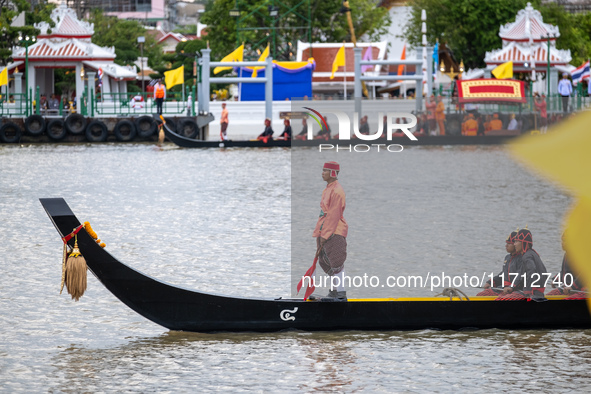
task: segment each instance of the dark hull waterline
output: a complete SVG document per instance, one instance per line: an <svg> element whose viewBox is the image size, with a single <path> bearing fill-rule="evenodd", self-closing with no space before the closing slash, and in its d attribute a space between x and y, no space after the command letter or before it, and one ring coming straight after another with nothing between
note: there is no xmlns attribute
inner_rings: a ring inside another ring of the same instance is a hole
<svg viewBox="0 0 591 394"><path fill-rule="evenodd" d="M404 147L411 146L421 146L466 145L496 145L503 144L516 137L514 136L491 135L489 136L465 136L457 135L435 136L427 136L419 137L415 142L405 136L401 137L393 137L391 141L383 138L372 141L363 141L358 139L354 139L349 141L345 140L332 139L326 140L295 140L291 141L287 140L270 140L266 142L259 140L223 141L212 141L198 140L184 137L172 131L165 126L164 129L166 137L172 142L180 147L187 148L230 148L234 147L257 148L286 147L317 147L321 144L337 145L342 146L363 144L371 146L372 144L393 145L398 144Z"/></svg>
<svg viewBox="0 0 591 394"><path fill-rule="evenodd" d="M487 298L473 299L466 301L432 298L417 300L351 300L347 302L308 302L298 299L259 299L221 296L175 287L143 274L120 262L100 247L83 228L78 234L78 243L90 270L104 286L126 305L144 317L171 330L201 332L224 331L248 331L267 332L294 329L314 331L319 330L404 330L427 329L488 329L591 328L591 320L585 300L562 300L554 299L543 302L523 301L500 302ZM81 224L63 198L42 198L41 202L62 238Z"/></svg>

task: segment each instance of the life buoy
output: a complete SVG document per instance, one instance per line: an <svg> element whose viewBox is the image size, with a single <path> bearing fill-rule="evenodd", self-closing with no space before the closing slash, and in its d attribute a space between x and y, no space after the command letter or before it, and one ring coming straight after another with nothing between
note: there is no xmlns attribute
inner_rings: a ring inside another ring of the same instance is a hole
<svg viewBox="0 0 591 394"><path fill-rule="evenodd" d="M22 133L21 129L18 125L12 122L6 122L0 129L0 141L7 143L15 143L19 141L21 137Z"/></svg>
<svg viewBox="0 0 591 394"><path fill-rule="evenodd" d="M135 124L138 136L144 138L150 137L156 132L157 128L157 124L151 116L141 116L135 119Z"/></svg>
<svg viewBox="0 0 591 394"><path fill-rule="evenodd" d="M118 141L125 142L132 141L136 137L137 133L135 126L130 120L120 120L116 125L113 131Z"/></svg>
<svg viewBox="0 0 591 394"><path fill-rule="evenodd" d="M45 130L46 126L46 122L42 115L30 115L25 121L24 128L25 126L25 131L29 134L33 136L38 136L42 134Z"/></svg>
<svg viewBox="0 0 591 394"><path fill-rule="evenodd" d="M71 113L65 120L65 127L68 132L73 135L81 135L86 131L87 122L85 118L81 114L75 113Z"/></svg>
<svg viewBox="0 0 591 394"><path fill-rule="evenodd" d="M196 121L190 118L184 118L179 120L177 125L177 129L176 133L187 138L195 138L199 133L199 129L197 125Z"/></svg>
<svg viewBox="0 0 591 394"><path fill-rule="evenodd" d="M102 122L98 120L92 120L87 126L85 132L86 139L91 142L102 142L106 141L108 135L108 131L106 125Z"/></svg>
<svg viewBox="0 0 591 394"><path fill-rule="evenodd" d="M53 119L48 122L46 132L49 137L53 140L58 141L63 139L66 137L67 133L63 119Z"/></svg>

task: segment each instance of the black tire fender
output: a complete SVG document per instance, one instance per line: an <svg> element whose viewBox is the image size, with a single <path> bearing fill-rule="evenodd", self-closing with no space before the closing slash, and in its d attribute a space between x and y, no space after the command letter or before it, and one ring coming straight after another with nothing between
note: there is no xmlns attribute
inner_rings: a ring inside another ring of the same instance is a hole
<svg viewBox="0 0 591 394"><path fill-rule="evenodd" d="M22 131L18 125L12 122L7 122L0 127L0 141L7 143L16 143L21 139Z"/></svg>
<svg viewBox="0 0 591 394"><path fill-rule="evenodd" d="M67 130L66 130L64 121L61 119L51 119L47 125L46 133L52 140L59 141L65 138L67 134Z"/></svg>
<svg viewBox="0 0 591 394"><path fill-rule="evenodd" d="M29 116L25 121L24 126L27 133L34 136L39 136L45 131L46 127L46 122L44 116L34 114Z"/></svg>
<svg viewBox="0 0 591 394"><path fill-rule="evenodd" d="M106 141L108 135L108 131L106 125L102 122L98 120L92 120L87 126L85 132L86 139L91 142L102 142Z"/></svg>
<svg viewBox="0 0 591 394"><path fill-rule="evenodd" d="M152 136L157 130L157 125L155 120L150 116L141 116L135 119L135 124L137 133L140 137L144 138Z"/></svg>
<svg viewBox="0 0 591 394"><path fill-rule="evenodd" d="M124 119L119 121L116 125L113 131L118 141L125 142L132 141L136 137L137 133L136 128L133 122L129 120Z"/></svg>
<svg viewBox="0 0 591 394"><path fill-rule="evenodd" d="M199 133L199 129L197 125L196 121L190 118L185 118L178 121L176 133L187 138L195 138Z"/></svg>
<svg viewBox="0 0 591 394"><path fill-rule="evenodd" d="M65 120L65 127L68 132L73 135L81 135L85 133L87 122L83 115L76 113L71 113Z"/></svg>

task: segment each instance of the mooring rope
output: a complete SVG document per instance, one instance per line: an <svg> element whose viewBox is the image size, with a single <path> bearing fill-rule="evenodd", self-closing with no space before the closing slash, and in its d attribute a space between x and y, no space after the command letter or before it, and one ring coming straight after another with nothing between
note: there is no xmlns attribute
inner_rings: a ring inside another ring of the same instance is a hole
<svg viewBox="0 0 591 394"><path fill-rule="evenodd" d="M460 289L454 288L445 288L442 292L436 295L435 296L435 297L440 296L449 296L450 300L450 301L455 297L456 297L463 301L462 295L466 298L464 299L468 301L470 300L468 296L462 291Z"/></svg>

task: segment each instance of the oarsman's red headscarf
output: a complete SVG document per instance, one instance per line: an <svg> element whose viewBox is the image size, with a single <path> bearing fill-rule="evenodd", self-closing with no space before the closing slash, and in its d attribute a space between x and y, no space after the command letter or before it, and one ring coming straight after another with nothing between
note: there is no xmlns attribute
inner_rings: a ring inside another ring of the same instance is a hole
<svg viewBox="0 0 591 394"><path fill-rule="evenodd" d="M523 229L518 232L516 237L515 240L518 241L522 242L522 248L524 253L533 247L533 240L531 232L527 229Z"/></svg>
<svg viewBox="0 0 591 394"><path fill-rule="evenodd" d="M330 176L334 178L337 178L337 172L340 171L340 165L336 162L332 161L330 162L326 162L324 165L323 169L326 169L331 170Z"/></svg>
<svg viewBox="0 0 591 394"><path fill-rule="evenodd" d="M518 233L515 231L513 231L508 237L506 240L506 243L509 244L513 244Z"/></svg>

